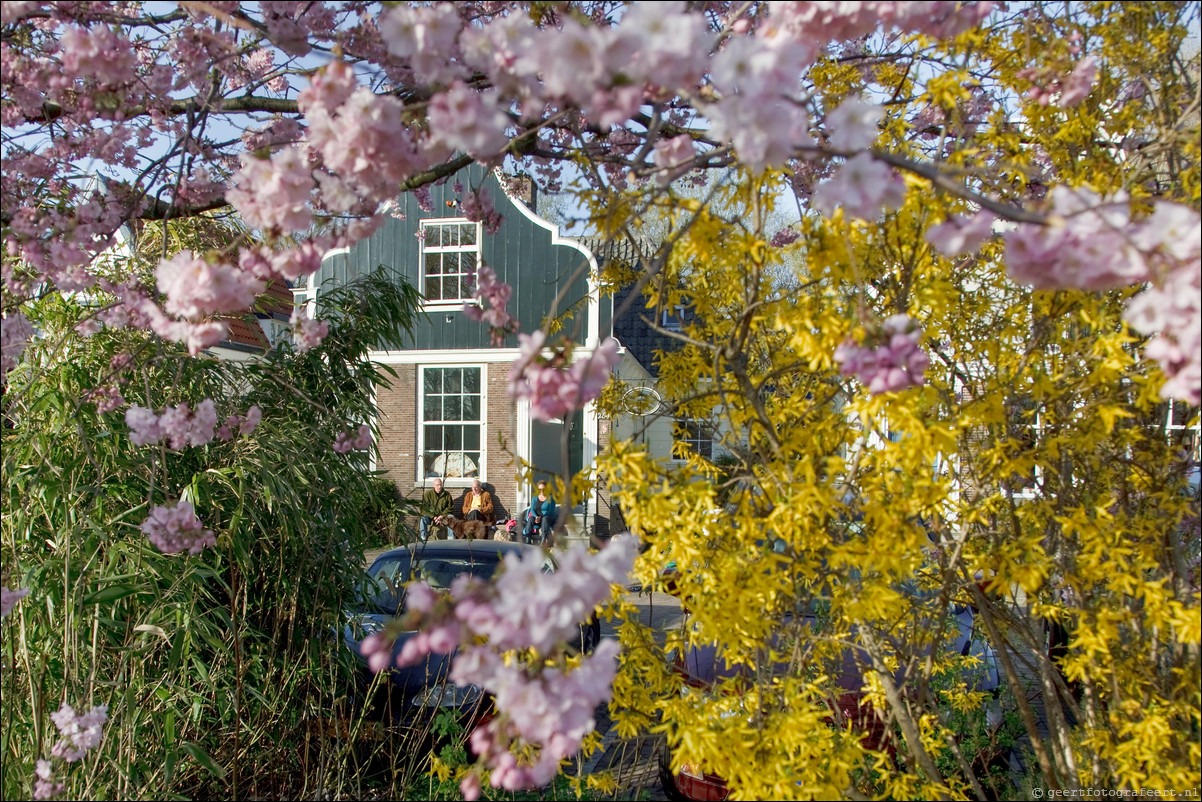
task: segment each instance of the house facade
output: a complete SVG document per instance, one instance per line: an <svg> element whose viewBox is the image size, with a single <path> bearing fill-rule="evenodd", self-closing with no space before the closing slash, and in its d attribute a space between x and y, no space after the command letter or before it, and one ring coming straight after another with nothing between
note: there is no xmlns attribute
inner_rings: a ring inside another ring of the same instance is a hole
<svg viewBox="0 0 1202 802"><path fill-rule="evenodd" d="M596 287L597 261L587 246L559 235L557 227L537 217L527 204L510 196L495 176L475 164L430 191L426 210L410 192L402 196L392 218L367 239L349 248L330 252L297 298L320 306L322 292L382 267L417 287L424 298L421 319L406 350L373 352L373 358L396 372L389 385L375 388L378 440L374 468L386 471L404 496L416 499L438 476L459 500L477 477L494 496L498 518L517 517L529 504L533 482L541 477L582 469L608 444L609 422L601 422L591 405L568 419L546 423L532 419L527 402L513 400L507 391L509 372L519 352L516 334L495 345L486 326L464 315L477 266L486 265L514 289L508 308L523 332L532 332L553 319L559 331L577 343L579 355L586 356L612 333L612 304ZM482 187L490 194L503 222L494 234L461 214L458 182L466 189ZM586 525L606 525L608 514L593 496L575 510Z"/></svg>

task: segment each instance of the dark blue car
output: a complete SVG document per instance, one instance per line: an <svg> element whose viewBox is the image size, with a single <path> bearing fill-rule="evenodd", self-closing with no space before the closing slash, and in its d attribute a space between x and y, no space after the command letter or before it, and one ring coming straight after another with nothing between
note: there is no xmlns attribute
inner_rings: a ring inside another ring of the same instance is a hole
<svg viewBox="0 0 1202 802"><path fill-rule="evenodd" d="M422 579L436 590L447 590L457 576L468 574L487 581L493 577L508 553L543 559L543 572L550 573L557 569L553 557L537 547L517 543L479 540L455 540L419 543L385 552L375 559L358 591L356 601L347 611L342 637L345 644L363 667L365 682L369 685L371 677L360 644L369 635L382 630L390 618L405 613L405 585L415 579ZM467 712L488 707L478 687L460 688L446 678L454 655L432 654L418 664L402 668L396 668L395 658L415 632L401 633L394 644L386 691L388 707L383 717L396 721L428 708L449 708ZM585 624L575 648L590 652L596 645L600 628ZM378 707L381 701L377 699L372 703Z"/></svg>

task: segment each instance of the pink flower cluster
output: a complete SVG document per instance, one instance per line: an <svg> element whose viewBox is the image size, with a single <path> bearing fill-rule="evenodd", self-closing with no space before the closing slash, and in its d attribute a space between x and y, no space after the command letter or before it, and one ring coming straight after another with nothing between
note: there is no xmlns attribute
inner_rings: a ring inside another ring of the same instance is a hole
<svg viewBox="0 0 1202 802"><path fill-rule="evenodd" d="M579 749L582 739L594 726L592 710L609 697L619 648L616 642L606 640L572 672L549 667L544 660L578 637L579 624L610 596L613 586L624 584L637 556L637 544L630 536L616 537L602 553L590 554L586 546L576 546L560 555L559 571L545 574L541 552L505 556L503 569L491 585L468 575L457 577L444 597L422 581L410 584L406 590L407 625L421 625L422 631L406 642L396 661L401 666L417 663L429 653L457 654L449 676L456 684L477 686L494 695L498 717L471 735L472 748L492 770L492 785L512 791L548 783L562 760ZM376 672L387 668L391 651L389 634L366 638L360 649ZM505 663L503 652L533 649L539 656L527 666ZM522 766L509 748L516 743L537 746L537 759ZM462 786L466 797L474 800L480 789L478 774Z"/></svg>
<svg viewBox="0 0 1202 802"><path fill-rule="evenodd" d="M0 383L5 381L8 371L14 368L19 362L29 340L33 334L33 326L22 312L18 311L10 315L5 316L0 327Z"/></svg>
<svg viewBox="0 0 1202 802"><path fill-rule="evenodd" d="M67 762L78 762L92 749L99 745L102 738L102 728L108 717L108 705L95 706L87 713L78 716L70 705L64 703L57 712L51 714L51 718L59 732L61 738L52 748L51 755Z"/></svg>
<svg viewBox="0 0 1202 802"><path fill-rule="evenodd" d="M346 454L353 450L366 450L372 446L372 434L369 426L365 424L360 426L354 436L345 431L339 432L332 447L337 453Z"/></svg>
<svg viewBox="0 0 1202 802"><path fill-rule="evenodd" d="M298 354L303 354L318 346L328 334L329 328L329 321L312 319L306 312L302 312L302 306L295 306L290 319L294 346Z"/></svg>
<svg viewBox="0 0 1202 802"><path fill-rule="evenodd" d="M138 61L129 39L118 35L108 26L98 25L90 28L66 27L59 40L62 68L67 75L86 80L93 80L103 85L118 86L128 83L134 78Z"/></svg>
<svg viewBox="0 0 1202 802"><path fill-rule="evenodd" d="M233 414L229 415L224 423L217 429L216 436L224 442L229 442L239 436L245 436L251 434L257 427L261 420L262 414L261 409L256 405L252 405L244 415Z"/></svg>
<svg viewBox="0 0 1202 802"><path fill-rule="evenodd" d="M468 220L481 223L484 231L490 235L495 234L499 231L503 218L496 210L491 196L484 188L479 188L468 193L461 198L460 209L463 214Z"/></svg>
<svg viewBox="0 0 1202 802"><path fill-rule="evenodd" d="M187 550L192 555L198 554L205 548L216 544L214 532L203 528L203 524L196 515L192 503L180 500L175 506L156 506L141 527L142 531L155 546L164 554L171 554Z"/></svg>
<svg viewBox="0 0 1202 802"><path fill-rule="evenodd" d="M988 212L981 212L965 220L957 218L950 218L943 222L930 227L926 233L925 238L938 252L949 257L975 252L985 240L991 236L996 218Z"/></svg>
<svg viewBox="0 0 1202 802"><path fill-rule="evenodd" d="M136 446L156 444L165 440L172 449L179 449L187 445L202 446L212 440L217 423L217 416L214 401L205 398L193 411L186 402L173 407L168 407L158 416L153 410L139 406L132 406L125 412L125 421L131 431L130 439Z"/></svg>
<svg viewBox="0 0 1202 802"><path fill-rule="evenodd" d="M0 618L6 618L12 611L20 600L30 593L29 588L19 588L16 590L10 590L5 586L0 587Z"/></svg>
<svg viewBox="0 0 1202 802"><path fill-rule="evenodd" d="M610 698L621 646L614 640L605 640L571 672L546 667L537 678L530 679L522 667L505 664L500 655L486 649L476 649L457 658L452 669L452 678L456 683L476 685L493 694L501 715L473 731L468 742L482 763L490 767L492 787L515 791L547 785L559 770L561 762L579 751L584 737L596 727L592 711ZM480 776L474 772L461 780L461 790L468 801L480 798ZM528 766L520 763L513 750L525 744L539 744L537 756Z"/></svg>
<svg viewBox="0 0 1202 802"><path fill-rule="evenodd" d="M602 342L595 352L568 365L569 353L566 347L558 349L548 358L541 356L546 337L541 330L529 335L518 334L521 354L512 367L509 377L509 394L516 399L529 399L532 418L545 421L559 418L584 406L588 402L598 397L621 358L616 340L611 337Z"/></svg>
<svg viewBox="0 0 1202 802"><path fill-rule="evenodd" d="M856 376L875 395L888 392L896 392L925 383L924 373L929 364L929 357L920 347L922 332L908 315L900 314L888 318L877 332L873 333L864 345L858 345L849 338L835 350L834 359L841 364L841 374L847 377Z"/></svg>
<svg viewBox="0 0 1202 802"><path fill-rule="evenodd" d="M1169 274L1161 283L1150 286L1129 301L1125 317L1131 328L1143 334L1154 335L1145 348L1144 355L1158 362L1168 379L1161 389L1162 397L1182 400L1193 406L1202 405L1202 262L1195 258Z"/></svg>
<svg viewBox="0 0 1202 802"><path fill-rule="evenodd" d="M1096 57L1091 55L1082 58L1068 75L1063 77L1055 76L1049 77L1047 72L1031 68L1018 72L1018 77L1028 79L1033 85L1026 95L1042 106L1047 106L1058 100L1057 105L1062 108L1071 108L1078 105L1089 96L1097 80L1098 74L1098 63Z"/></svg>
<svg viewBox="0 0 1202 802"><path fill-rule="evenodd" d="M498 346L503 344L505 336L516 332L518 325L516 320L507 312L506 307L512 295L512 288L509 284L498 281L495 272L486 266L482 266L477 269L473 299L476 303L469 302L464 304L464 315L470 319L479 322L485 322L490 328L490 338L493 345Z"/></svg>
<svg viewBox="0 0 1202 802"><path fill-rule="evenodd" d="M653 162L660 171L657 176L657 182L663 185L667 185L675 178L687 170L696 155L696 148L692 137L687 134L681 134L675 137L657 142L654 149Z"/></svg>
<svg viewBox="0 0 1202 802"><path fill-rule="evenodd" d="M842 207L845 217L874 221L886 210L901 206L905 198L905 185L900 176L885 164L876 160L868 152L861 152L846 161L833 178L821 183L813 192L812 207L827 217L833 216L836 209Z"/></svg>
<svg viewBox="0 0 1202 802"><path fill-rule="evenodd" d="M1021 224L1005 234L1007 268L1014 279L1039 289L1074 288L1089 290L1113 289L1144 281L1149 277L1148 266L1130 236L1132 225L1127 197L1121 195L1105 200L1090 190L1058 186L1050 192L1051 211L1055 216L1052 225Z"/></svg>
<svg viewBox="0 0 1202 802"><path fill-rule="evenodd" d="M189 251L177 254L169 259L161 261L156 269L157 288L167 297L164 307L167 312L185 320L196 321L214 314L236 313L252 306L256 297L266 288L266 280L251 275L234 265L218 260L205 259Z"/></svg>
<svg viewBox="0 0 1202 802"><path fill-rule="evenodd" d="M1202 326L1202 301L1199 297L1202 267L1202 219L1189 207L1169 202L1156 202L1152 215L1133 223L1126 196L1103 199L1089 190L1058 187L1051 192L1052 208L1058 218L1049 226L1021 224L1005 235L1009 271L1015 279L1040 289L1071 288L1087 290L1106 290L1148 282L1152 284L1130 300L1125 318L1135 331L1155 336L1145 350L1147 356L1157 361L1168 378L1161 395L1196 404L1202 395L1202 375L1199 331Z"/></svg>
<svg viewBox="0 0 1202 802"><path fill-rule="evenodd" d="M50 716L61 737L52 747L51 757L67 763L79 762L91 750L99 745L103 737L102 729L108 718L108 705L95 706L89 712L79 715L70 705L63 703L58 710ZM35 766L36 779L33 791L33 798L39 800L50 799L62 793L66 784L55 781L53 765L50 760L38 759Z"/></svg>

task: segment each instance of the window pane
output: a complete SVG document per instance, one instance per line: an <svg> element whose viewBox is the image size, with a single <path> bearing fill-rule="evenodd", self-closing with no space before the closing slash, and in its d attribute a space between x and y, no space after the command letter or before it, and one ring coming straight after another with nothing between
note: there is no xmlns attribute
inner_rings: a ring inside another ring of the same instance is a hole
<svg viewBox="0 0 1202 802"><path fill-rule="evenodd" d="M466 452L465 455L470 462L465 463L469 466L468 474L469 475L475 475L479 473L478 468L473 470L470 466L479 466L481 463L481 456L480 452Z"/></svg>
<svg viewBox="0 0 1202 802"><path fill-rule="evenodd" d="M480 400L478 396L469 395L463 398L462 419L466 421L476 421L480 420Z"/></svg>
<svg viewBox="0 0 1202 802"><path fill-rule="evenodd" d="M424 464L425 470L424 472L426 477L441 476L442 474L435 469L435 463L441 452L435 452L427 451L424 455Z"/></svg>
<svg viewBox="0 0 1202 802"><path fill-rule="evenodd" d="M445 374L444 392L449 394L452 393L460 393L462 390L462 377L463 369L459 368L445 369Z"/></svg>
<svg viewBox="0 0 1202 802"><path fill-rule="evenodd" d="M427 425L424 432L425 436L424 450L428 452L437 452L443 450L442 433L442 427Z"/></svg>
<svg viewBox="0 0 1202 802"><path fill-rule="evenodd" d="M447 225L442 228L442 237L444 246L455 246L459 245L458 229L458 225Z"/></svg>
<svg viewBox="0 0 1202 802"><path fill-rule="evenodd" d="M463 426L463 448L467 450L478 451L480 447L480 426ZM478 455L475 459L478 461Z"/></svg>
<svg viewBox="0 0 1202 802"><path fill-rule="evenodd" d="M458 276L449 276L443 278L443 293L442 298L445 300L456 300L462 298Z"/></svg>
<svg viewBox="0 0 1202 802"><path fill-rule="evenodd" d="M476 242L476 226L473 222L466 224L462 224L460 228L461 238L461 245L474 245Z"/></svg>
<svg viewBox="0 0 1202 802"><path fill-rule="evenodd" d="M435 421L442 420L442 396L438 395L426 395L424 399L424 412L423 419L427 421Z"/></svg>
<svg viewBox="0 0 1202 802"><path fill-rule="evenodd" d="M442 372L437 369L425 369L423 372L423 382L425 394L440 393L442 389L442 381L441 383Z"/></svg>
<svg viewBox="0 0 1202 802"><path fill-rule="evenodd" d="M444 416L444 420L453 421L462 420L462 400L460 396L450 396L444 396L443 412Z"/></svg>
<svg viewBox="0 0 1202 802"><path fill-rule="evenodd" d="M464 392L475 394L480 394L480 376L481 370L478 368L463 368Z"/></svg>
<svg viewBox="0 0 1202 802"><path fill-rule="evenodd" d="M462 450L463 444L462 427L456 426L445 427L445 440L444 445L446 450L453 451L457 451Z"/></svg>
<svg viewBox="0 0 1202 802"><path fill-rule="evenodd" d="M473 252L466 252L459 254L460 259L459 266L460 272L470 275L474 275L476 271L476 259L477 255Z"/></svg>
<svg viewBox="0 0 1202 802"><path fill-rule="evenodd" d="M441 280L437 277L427 277L425 287L425 297L429 300L440 300L443 296Z"/></svg>
<svg viewBox="0 0 1202 802"><path fill-rule="evenodd" d="M427 276L439 275L441 272L441 254L435 253L427 253L425 256L425 272Z"/></svg>

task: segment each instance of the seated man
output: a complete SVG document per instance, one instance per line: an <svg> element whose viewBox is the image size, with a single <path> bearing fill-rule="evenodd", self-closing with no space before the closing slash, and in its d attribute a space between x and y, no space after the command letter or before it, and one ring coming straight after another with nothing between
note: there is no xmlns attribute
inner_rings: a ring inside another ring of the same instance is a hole
<svg viewBox="0 0 1202 802"><path fill-rule="evenodd" d="M420 505L419 534L421 541L425 542L429 535L429 529L434 522L434 518L451 514L453 506L453 498L450 492L443 488L442 478L434 478L432 482L432 489L425 490Z"/></svg>
<svg viewBox="0 0 1202 802"><path fill-rule="evenodd" d="M493 502L490 494L484 489L478 477L473 480L471 489L466 493L462 507L462 513L465 520L472 521L483 521L486 527L494 524Z"/></svg>
<svg viewBox="0 0 1202 802"><path fill-rule="evenodd" d="M526 512L523 531L523 541L528 543L533 542L533 537L536 531L539 536L539 542L547 542L556 518L556 504L548 494L546 481L541 480L537 482L537 495L532 501L530 509Z"/></svg>

